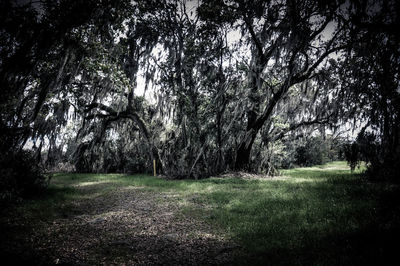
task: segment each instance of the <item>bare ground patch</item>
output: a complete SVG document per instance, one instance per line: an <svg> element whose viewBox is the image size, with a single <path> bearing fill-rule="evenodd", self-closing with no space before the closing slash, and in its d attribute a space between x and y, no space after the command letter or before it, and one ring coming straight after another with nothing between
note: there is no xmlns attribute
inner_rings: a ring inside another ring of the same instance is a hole
<svg viewBox="0 0 400 266"><path fill-rule="evenodd" d="M21 218L11 216L1 221L2 227L7 229L8 233L0 245L3 252L9 259L21 262L28 261L38 264L58 264L81 265L106 264L129 265L172 265L227 264L233 263L233 255L239 248L212 226L195 218L182 214L181 209L174 194L153 192L137 187L120 187L101 195L96 195L96 189L91 185L78 187L78 189L86 190L96 196L89 199L80 199L72 202L65 213L61 212L56 218L43 221L28 221ZM100 184L96 184L96 188L100 188Z"/></svg>

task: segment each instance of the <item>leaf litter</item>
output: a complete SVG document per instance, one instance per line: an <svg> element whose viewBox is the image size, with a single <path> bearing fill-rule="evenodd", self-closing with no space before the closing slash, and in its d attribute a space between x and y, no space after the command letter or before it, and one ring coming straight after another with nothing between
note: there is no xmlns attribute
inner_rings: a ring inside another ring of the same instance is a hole
<svg viewBox="0 0 400 266"><path fill-rule="evenodd" d="M39 265L49 264L62 265L120 265L225 265L234 263L234 256L241 248L236 244L219 229L201 219L182 213L182 207L177 200L179 196L168 193L149 191L143 188L128 189L123 187L118 187L110 192L102 194L92 188L90 192L98 196L90 199L75 199L63 214L63 206L58 210L62 214L45 220L34 220L21 216L15 211L10 211L0 219L0 225L8 231L0 245L3 255L8 259L15 262L28 262ZM84 191L86 186L76 188Z"/></svg>

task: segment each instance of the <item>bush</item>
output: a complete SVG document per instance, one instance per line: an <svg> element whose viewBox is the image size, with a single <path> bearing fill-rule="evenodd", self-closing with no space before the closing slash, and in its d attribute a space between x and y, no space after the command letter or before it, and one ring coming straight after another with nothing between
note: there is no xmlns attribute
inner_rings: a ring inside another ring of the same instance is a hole
<svg viewBox="0 0 400 266"><path fill-rule="evenodd" d="M330 160L328 156L329 150L328 143L320 137L314 137L307 140L305 144L296 148L296 152L295 155L296 159L296 163L300 166L308 166L324 164Z"/></svg>
<svg viewBox="0 0 400 266"><path fill-rule="evenodd" d="M371 180L380 181L389 181L400 182L398 175L400 171L400 154L399 149L394 148L387 145L383 144L379 137L370 132L361 132L357 137L356 141L345 146L345 157L352 170L363 161L367 164L366 176Z"/></svg>
<svg viewBox="0 0 400 266"><path fill-rule="evenodd" d="M344 145L343 149L344 151L344 155L347 162L351 169L351 171L354 171L356 167L360 165L360 161L359 154L358 146L356 142L352 143L349 143Z"/></svg>
<svg viewBox="0 0 400 266"><path fill-rule="evenodd" d="M42 169L38 164L32 152L23 150L16 152L7 152L0 155L0 201L9 201L20 197L25 198L40 194L48 185L49 178L46 178L43 174Z"/></svg>
<svg viewBox="0 0 400 266"><path fill-rule="evenodd" d="M138 155L131 155L133 156L128 158L123 171L129 174L142 173L148 172L148 168L146 164L147 162L146 158L142 157Z"/></svg>

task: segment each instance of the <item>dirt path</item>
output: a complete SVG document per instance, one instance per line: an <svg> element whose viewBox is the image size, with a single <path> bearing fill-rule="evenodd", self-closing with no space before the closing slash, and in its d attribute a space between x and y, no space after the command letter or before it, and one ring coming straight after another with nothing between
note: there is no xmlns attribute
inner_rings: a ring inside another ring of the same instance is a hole
<svg viewBox="0 0 400 266"><path fill-rule="evenodd" d="M186 265L233 264L233 254L238 247L209 225L203 222L181 213L181 205L174 194L150 192L138 187L120 187L105 194L101 194L89 200L79 200L72 203L67 212L63 215L25 227L24 232L17 232L19 221L17 217L8 219L6 226L9 230L10 236L6 241L15 243L2 243L1 247L6 253L18 256L15 260L36 260L37 263L50 264L79 265L108 265L112 264L121 265ZM99 188L105 183L77 188L93 196Z"/></svg>

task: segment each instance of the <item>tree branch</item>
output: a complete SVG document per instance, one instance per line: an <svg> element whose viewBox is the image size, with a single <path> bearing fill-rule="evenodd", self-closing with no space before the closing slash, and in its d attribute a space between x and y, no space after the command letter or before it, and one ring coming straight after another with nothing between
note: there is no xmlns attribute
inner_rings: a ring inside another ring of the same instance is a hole
<svg viewBox="0 0 400 266"><path fill-rule="evenodd" d="M288 132L289 132L304 126L308 126L318 124L322 125L323 124L328 124L330 119L326 118L322 120L321 120L317 118L316 119L309 121L303 121L299 123L290 125L288 128L284 129L276 135L270 140L275 141L282 139Z"/></svg>
<svg viewBox="0 0 400 266"><path fill-rule="evenodd" d="M349 45L347 43L346 45L338 46L334 48L328 50L320 56L318 60L312 64L306 72L306 73L298 77L301 79L304 77L304 79L307 79L312 73L321 63L321 62L331 54L334 52L336 52L344 49L349 47Z"/></svg>
<svg viewBox="0 0 400 266"><path fill-rule="evenodd" d="M263 50L262 45L258 39L254 31L253 27L250 22L248 17L246 15L242 15L244 16L244 21L249 31L253 41L258 51L260 57L262 61L263 64L266 60Z"/></svg>

